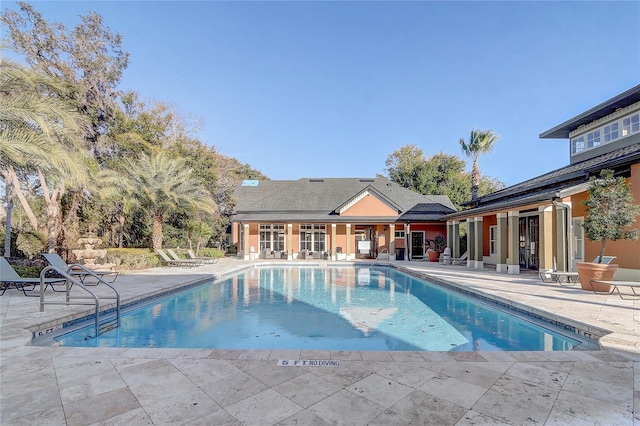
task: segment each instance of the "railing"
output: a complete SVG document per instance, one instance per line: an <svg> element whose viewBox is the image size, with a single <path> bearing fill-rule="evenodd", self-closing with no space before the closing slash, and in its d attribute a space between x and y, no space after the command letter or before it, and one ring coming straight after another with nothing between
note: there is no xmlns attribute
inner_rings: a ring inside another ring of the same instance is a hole
<svg viewBox="0 0 640 426"><path fill-rule="evenodd" d="M379 252L376 258L376 260L387 260L387 262L390 262L391 260L391 255L388 250L387 248L382 248Z"/></svg>
<svg viewBox="0 0 640 426"><path fill-rule="evenodd" d="M53 266L44 267L40 275L40 312L44 312L44 304L61 305L95 305L95 338L101 333L101 325L104 326L102 332L119 326L120 320L120 295L116 288L106 281L82 265L70 265L67 271L61 270ZM116 310L115 321L110 321L100 324L100 299L97 294L90 290L82 283L73 276L72 268L78 267L79 266L99 281L99 283L105 284L115 292L115 296L103 296L102 299L111 300L116 300ZM65 285L65 301L45 301L46 275L50 271L54 271L66 278ZM75 285L90 294L87 296L71 295L70 291L73 285ZM82 302L74 300L88 300L93 299L91 302Z"/></svg>

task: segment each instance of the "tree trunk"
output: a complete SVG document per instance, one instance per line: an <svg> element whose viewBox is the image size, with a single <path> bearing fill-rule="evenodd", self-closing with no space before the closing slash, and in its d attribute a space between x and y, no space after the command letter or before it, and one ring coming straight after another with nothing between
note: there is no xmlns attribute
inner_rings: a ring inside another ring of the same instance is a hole
<svg viewBox="0 0 640 426"><path fill-rule="evenodd" d="M28 218L31 225L35 231L42 232L42 231L39 227L38 221L29 204L26 198L20 189L20 184L18 180L17 175L12 169L6 176L8 182L10 178L13 183L15 188L14 193L18 198Z"/></svg>
<svg viewBox="0 0 640 426"><path fill-rule="evenodd" d="M59 208L59 197L65 189L49 191L45 176L40 169L38 172L45 201L47 208L47 219L46 228L48 239L48 253L55 253L55 246L58 228Z"/></svg>
<svg viewBox="0 0 640 426"><path fill-rule="evenodd" d="M118 246L119 248L123 248L124 231L125 221L125 216L124 214L120 214L118 218L119 225L118 242Z"/></svg>
<svg viewBox="0 0 640 426"><path fill-rule="evenodd" d="M163 215L153 215L153 223L152 244L154 249L162 249L162 244L163 236L162 232L163 222Z"/></svg>
<svg viewBox="0 0 640 426"><path fill-rule="evenodd" d="M478 197L479 186L480 180L480 171L478 166L477 161L474 161L472 168L471 179L471 196L472 200L476 200Z"/></svg>
<svg viewBox="0 0 640 426"><path fill-rule="evenodd" d="M15 187L12 180L6 178L5 183L5 188L7 204L6 211L5 233L4 244L4 257L10 257L11 241L12 215L12 213L14 206Z"/></svg>

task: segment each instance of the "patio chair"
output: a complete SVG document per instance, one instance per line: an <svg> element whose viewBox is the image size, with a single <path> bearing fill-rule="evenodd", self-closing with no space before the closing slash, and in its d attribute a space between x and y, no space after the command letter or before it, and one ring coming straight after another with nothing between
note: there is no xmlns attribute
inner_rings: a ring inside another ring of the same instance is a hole
<svg viewBox="0 0 640 426"><path fill-rule="evenodd" d="M616 290L620 298L624 299L619 287L629 287L634 295L630 295L631 299L635 299L640 298L640 285L640 281L624 281L604 280L594 279L589 282L592 291L596 294L613 294ZM607 292L596 291L598 290L594 287L594 283L595 284L611 285L611 290ZM636 293L636 287L639 291Z"/></svg>
<svg viewBox="0 0 640 426"><path fill-rule="evenodd" d="M557 283L562 286L567 285L571 286L575 285L578 281L578 272L562 271L557 271L557 264L556 259L557 258L553 257L553 266L552 270L547 270L539 271L539 275L542 281L546 283Z"/></svg>
<svg viewBox="0 0 640 426"><path fill-rule="evenodd" d="M451 258L450 260L450 264L453 265L461 265L466 264L466 262L468 255L468 251L466 251L463 255L458 258Z"/></svg>
<svg viewBox="0 0 640 426"><path fill-rule="evenodd" d="M109 276L112 277L109 283L113 283L120 274L116 271L94 270L88 268L84 265L78 263L69 265L57 254L53 253L47 253L42 255L50 265L59 270L66 272L73 276L77 277L82 284L87 285L97 286L100 282L102 280L106 281L105 276ZM96 278L96 283L86 283L85 278L92 277Z"/></svg>
<svg viewBox="0 0 640 426"><path fill-rule="evenodd" d="M175 259L170 258L164 250L160 249L155 249L155 251L161 258L163 263L169 266L186 266L191 267L200 266L204 263L199 260L189 259L173 258ZM173 256L177 257L174 252Z"/></svg>
<svg viewBox="0 0 640 426"><path fill-rule="evenodd" d="M547 283L551 283L555 282L561 285L568 285L573 286L579 281L579 277L577 272L561 271L557 271L557 266L555 256L553 259L553 271L540 271L539 274L542 281ZM616 256L603 256L603 264L608 264L616 258ZM598 263L600 256L596 256L592 263Z"/></svg>
<svg viewBox="0 0 640 426"><path fill-rule="evenodd" d="M40 297L36 294L27 294L27 291L33 291L36 285L40 285L41 281L40 277L22 277L18 274L4 257L0 257L0 288L2 291L0 295L3 295L8 288L13 287L23 292L26 297ZM45 286L54 289L53 284L66 283L66 278L45 278L44 280ZM25 288L30 286L30 289Z"/></svg>
<svg viewBox="0 0 640 426"><path fill-rule="evenodd" d="M189 249L187 252L190 258L191 259L196 260L200 260L204 263L210 264L214 264L218 262L219 258L217 257L196 256L193 250Z"/></svg>
<svg viewBox="0 0 640 426"><path fill-rule="evenodd" d="M179 256L177 254L173 249L166 249L166 251L170 256L173 259L177 261L181 261L192 262L194 265L199 266L203 265L206 262L202 259L190 259L182 258Z"/></svg>

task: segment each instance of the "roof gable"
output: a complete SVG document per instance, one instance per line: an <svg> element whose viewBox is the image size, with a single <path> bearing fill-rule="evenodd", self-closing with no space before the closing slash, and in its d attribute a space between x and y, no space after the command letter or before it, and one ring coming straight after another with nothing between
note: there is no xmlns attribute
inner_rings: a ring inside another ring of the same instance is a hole
<svg viewBox="0 0 640 426"><path fill-rule="evenodd" d="M393 206L389 201L380 198L376 193L376 191L370 188L363 191L351 200L333 211L341 216L382 216L386 217L393 216L397 216L399 212L397 207Z"/></svg>
<svg viewBox="0 0 640 426"><path fill-rule="evenodd" d="M383 194L374 187L370 185L361 191L341 205L336 207L334 211L338 214L342 215L349 209L357 204L362 200L369 196L375 197L379 202L383 204L395 214L399 213L401 210L400 206L392 200Z"/></svg>

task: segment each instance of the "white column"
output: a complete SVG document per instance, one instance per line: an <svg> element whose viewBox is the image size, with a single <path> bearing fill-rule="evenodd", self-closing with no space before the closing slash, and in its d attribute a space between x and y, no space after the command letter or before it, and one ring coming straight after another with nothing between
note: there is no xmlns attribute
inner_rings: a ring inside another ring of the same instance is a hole
<svg viewBox="0 0 640 426"><path fill-rule="evenodd" d="M287 224L287 259L289 260L293 260L293 254L294 250L293 245L293 224Z"/></svg>
<svg viewBox="0 0 640 426"><path fill-rule="evenodd" d="M475 229L475 260L474 267L480 269L484 268L483 259L483 217L474 217Z"/></svg>
<svg viewBox="0 0 640 426"><path fill-rule="evenodd" d="M351 247L350 248L351 238L351 224L346 224L346 245L345 250L346 260L351 260L351 255L350 251Z"/></svg>
<svg viewBox="0 0 640 426"><path fill-rule="evenodd" d="M389 224L389 260L395 260L395 225L396 224L393 223Z"/></svg>
<svg viewBox="0 0 640 426"><path fill-rule="evenodd" d="M500 273L508 273L507 260L507 213L496 213L497 220L497 224L496 247L497 254L496 271Z"/></svg>
<svg viewBox="0 0 640 426"><path fill-rule="evenodd" d="M476 238L475 233L475 222L474 218L470 218L466 220L467 222L467 251L468 249L467 266L470 267L475 267L476 254L475 249L476 251L476 246L475 242Z"/></svg>
<svg viewBox="0 0 640 426"><path fill-rule="evenodd" d="M245 260L249 260L250 258L249 234L249 224L243 224L243 247L244 245L243 258Z"/></svg>
<svg viewBox="0 0 640 426"><path fill-rule="evenodd" d="M508 211L508 251L507 270L508 274L518 275L520 273L519 258L520 249L519 244L519 211Z"/></svg>
<svg viewBox="0 0 640 426"><path fill-rule="evenodd" d="M335 261L337 259L336 256L337 243L336 238L336 228L337 224L333 223L331 225L331 260Z"/></svg>
<svg viewBox="0 0 640 426"><path fill-rule="evenodd" d="M554 243L553 236L553 208L552 204L547 206L539 206L539 249L539 270L553 269L553 247Z"/></svg>
<svg viewBox="0 0 640 426"><path fill-rule="evenodd" d="M408 222L405 227L405 260L410 260L410 256L409 252L411 248L411 238L410 225Z"/></svg>

